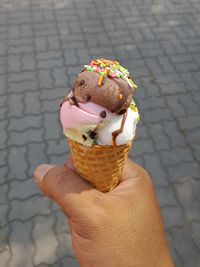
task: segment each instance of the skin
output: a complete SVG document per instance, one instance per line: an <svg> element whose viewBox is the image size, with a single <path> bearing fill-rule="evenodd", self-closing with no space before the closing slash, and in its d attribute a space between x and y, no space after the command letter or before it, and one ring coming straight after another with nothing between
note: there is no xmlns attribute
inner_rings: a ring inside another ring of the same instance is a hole
<svg viewBox="0 0 200 267"><path fill-rule="evenodd" d="M81 267L120 267L124 266L129 267L169 267L174 266L168 250L163 224L158 204L150 177L144 169L130 160L127 159L123 172L120 184L112 191L108 193L102 193L93 188L79 176L75 173L72 161L65 162L65 166L51 166L51 168L44 176L41 181L41 175L37 169L35 173L35 180L42 192L59 204L68 218L68 224L71 232L72 244ZM43 165L38 168L44 169Z"/></svg>

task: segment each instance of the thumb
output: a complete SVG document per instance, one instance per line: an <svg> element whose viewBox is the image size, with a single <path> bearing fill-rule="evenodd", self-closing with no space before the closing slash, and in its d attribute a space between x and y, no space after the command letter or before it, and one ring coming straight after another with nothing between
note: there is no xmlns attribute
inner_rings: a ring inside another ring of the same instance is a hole
<svg viewBox="0 0 200 267"><path fill-rule="evenodd" d="M36 170L34 174L34 178L36 183L42 192L47 196L53 199L57 204L61 206L68 217L75 215L75 213L81 215L84 211L84 207L88 208L88 204L90 203L92 197L95 193L96 190L88 183L85 181L71 169L67 167L67 163L65 166L53 165L48 165L44 164L39 166Z"/></svg>

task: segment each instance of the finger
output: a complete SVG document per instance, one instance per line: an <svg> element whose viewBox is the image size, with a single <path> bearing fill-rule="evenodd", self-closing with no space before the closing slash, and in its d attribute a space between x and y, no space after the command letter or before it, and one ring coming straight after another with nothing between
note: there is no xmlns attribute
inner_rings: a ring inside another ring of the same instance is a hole
<svg viewBox="0 0 200 267"><path fill-rule="evenodd" d="M125 163L120 182L117 187L112 190L111 193L127 193L127 191L132 191L133 187L135 188L136 184L138 184L138 180L144 179L149 181L150 179L150 177L146 170L140 166L129 159L127 159Z"/></svg>
<svg viewBox="0 0 200 267"><path fill-rule="evenodd" d="M73 159L71 158L66 161L64 166L65 166L74 171L76 170L74 164Z"/></svg>
<svg viewBox="0 0 200 267"><path fill-rule="evenodd" d="M41 191L45 193L48 196L55 200L63 209L65 213L69 216L75 213L82 213L87 206L88 209L88 205L84 205L91 201L92 196L96 190L88 183L84 180L72 170L67 167L51 165L40 165L36 170L34 176L35 180Z"/></svg>
<svg viewBox="0 0 200 267"><path fill-rule="evenodd" d="M132 161L133 160L127 159L125 163L121 178L121 182L126 181L124 180L132 179L136 177L138 177L138 175L140 175L143 169L142 167L141 167L137 164Z"/></svg>
<svg viewBox="0 0 200 267"><path fill-rule="evenodd" d="M34 175L34 179L37 185L40 189L46 196L51 197L49 191L48 193L47 188L44 187L42 181L43 178L49 170L54 168L57 167L58 167L58 165L54 165L44 164L42 165L40 165L35 171Z"/></svg>

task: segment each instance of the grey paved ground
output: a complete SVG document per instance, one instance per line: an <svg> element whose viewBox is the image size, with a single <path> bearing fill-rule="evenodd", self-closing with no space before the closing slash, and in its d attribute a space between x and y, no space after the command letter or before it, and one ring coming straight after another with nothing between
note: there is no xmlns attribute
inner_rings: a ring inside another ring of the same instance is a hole
<svg viewBox="0 0 200 267"><path fill-rule="evenodd" d="M0 0L0 177L0 266L5 267L44 267L48 266L65 267L78 267L71 248L69 236L65 226L65 219L58 207L41 195L32 180L33 171L37 165L44 162L62 163L68 155L58 119L58 104L73 82L75 74L80 70L80 66L95 57L117 58L134 73L138 84L137 101L143 118L138 129L138 137L131 154L133 158L144 166L151 172L163 215L173 256L177 267L200 267L200 115L200 0L194 0L62 0Z"/></svg>

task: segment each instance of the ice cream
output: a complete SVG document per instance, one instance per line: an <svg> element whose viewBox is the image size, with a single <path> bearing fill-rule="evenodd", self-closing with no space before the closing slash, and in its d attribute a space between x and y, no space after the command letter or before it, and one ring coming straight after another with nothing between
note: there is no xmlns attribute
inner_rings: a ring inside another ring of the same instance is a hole
<svg viewBox="0 0 200 267"><path fill-rule="evenodd" d="M67 97L61 102L60 118L65 136L69 138L72 150L74 148L74 144L79 147L79 155L84 150L84 157L87 158L86 152L90 153L98 148L98 152L104 150L104 152L110 150L115 152L120 149L129 147L135 135L136 125L139 119L138 110L132 98L135 90L137 86L130 77L128 70L124 68L116 61L112 61L104 59L98 59L92 61L89 65L85 65L83 71L78 75L73 88ZM78 173L91 182L92 173L90 179L84 172L79 170L82 165L88 164L83 162L80 165L80 158L78 164L75 159L75 164ZM120 168L120 173L121 175L122 168ZM117 157L115 163L118 162ZM111 170L110 175L113 176ZM98 188L98 185L94 185ZM102 191L108 191L103 189Z"/></svg>

